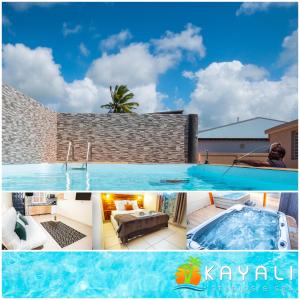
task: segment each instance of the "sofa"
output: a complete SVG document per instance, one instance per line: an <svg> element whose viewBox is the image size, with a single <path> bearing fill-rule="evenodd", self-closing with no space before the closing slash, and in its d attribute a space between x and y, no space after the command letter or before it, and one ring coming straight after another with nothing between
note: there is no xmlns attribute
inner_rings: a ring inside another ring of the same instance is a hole
<svg viewBox="0 0 300 300"><path fill-rule="evenodd" d="M26 234L26 240L20 239L18 235L15 233L15 229L17 217L17 213L14 207L10 207L2 216L2 243L6 249L11 250L29 250L38 249L42 248L47 241L47 236L40 224L34 220L31 216L24 216L29 224L25 226Z"/></svg>

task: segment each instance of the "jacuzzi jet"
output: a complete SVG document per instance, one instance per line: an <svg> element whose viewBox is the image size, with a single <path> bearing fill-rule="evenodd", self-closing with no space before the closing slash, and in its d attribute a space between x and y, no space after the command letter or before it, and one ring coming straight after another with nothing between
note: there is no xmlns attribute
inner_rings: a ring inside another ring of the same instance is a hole
<svg viewBox="0 0 300 300"><path fill-rule="evenodd" d="M280 241L279 245L280 245L281 248L285 248L287 244L286 243L285 241Z"/></svg>

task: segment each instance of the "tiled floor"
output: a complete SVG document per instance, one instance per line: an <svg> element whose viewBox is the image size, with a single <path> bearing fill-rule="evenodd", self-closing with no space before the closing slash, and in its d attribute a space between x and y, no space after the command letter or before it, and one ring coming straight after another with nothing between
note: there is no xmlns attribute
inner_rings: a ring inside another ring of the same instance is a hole
<svg viewBox="0 0 300 300"><path fill-rule="evenodd" d="M86 235L87 236L70 245L63 248L61 248L51 236L44 228L41 224L41 227L47 235L48 236L48 240L46 244L44 246L42 250L91 250L92 248L92 227L75 221L65 217L58 215L57 216L57 221L60 221L71 227L76 230ZM41 215L35 216L32 217L39 223L47 221L52 221L54 220L54 216L49 214L45 215Z"/></svg>
<svg viewBox="0 0 300 300"><path fill-rule="evenodd" d="M169 224L169 227L160 230L132 240L126 245L121 244L113 227L111 223L107 222L108 223L104 223L104 246L105 250L163 250L184 250L186 247L186 229L182 228Z"/></svg>
<svg viewBox="0 0 300 300"><path fill-rule="evenodd" d="M213 205L209 205L209 206L202 208L193 212L187 216L188 222L188 230L190 230L203 223L209 219L224 211L224 209L218 208Z"/></svg>

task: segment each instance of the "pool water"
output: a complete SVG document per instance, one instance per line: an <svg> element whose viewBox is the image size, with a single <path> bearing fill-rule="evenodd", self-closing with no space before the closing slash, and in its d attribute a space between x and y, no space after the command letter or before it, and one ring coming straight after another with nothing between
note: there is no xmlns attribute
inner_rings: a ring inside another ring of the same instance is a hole
<svg viewBox="0 0 300 300"><path fill-rule="evenodd" d="M7 298L223 298L298 298L298 252L248 252L196 252L111 252L4 252L2 256L2 297ZM191 255L201 260L200 269L202 276L199 286L203 291L176 289L175 273L180 265L186 262ZM267 281L261 276L255 281L255 268L260 265L266 267L268 272ZM219 276L221 266L228 266L232 268L232 282L227 276L221 281ZM204 275L206 267L215 266L211 273L215 280L206 280ZM244 281L238 271L238 265L244 271L247 266L250 272ZM285 279L279 281L275 280L274 265L279 271L279 275ZM288 277L291 265L293 269L293 278Z"/></svg>
<svg viewBox="0 0 300 300"><path fill-rule="evenodd" d="M279 215L275 213L264 210L253 209L248 207L245 207L240 210L234 210L222 215L197 231L191 239L203 247L210 250L278 250L278 243L280 236Z"/></svg>
<svg viewBox="0 0 300 300"><path fill-rule="evenodd" d="M181 164L89 164L87 171L69 168L66 173L64 164L28 164L24 165L3 165L3 190L8 191L50 190L57 191L74 190L78 191L83 190L104 190L108 191L125 190L140 190L144 191L149 190L171 190L175 191L192 190L275 190L277 191L297 190L298 186L298 172L294 171L288 171L252 168L231 167L224 176L224 172L229 168L226 166Z"/></svg>

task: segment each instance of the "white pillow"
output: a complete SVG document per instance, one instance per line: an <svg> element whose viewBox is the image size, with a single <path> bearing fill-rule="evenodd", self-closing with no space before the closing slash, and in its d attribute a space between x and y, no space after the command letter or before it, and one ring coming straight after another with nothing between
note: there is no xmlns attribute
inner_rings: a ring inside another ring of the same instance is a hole
<svg viewBox="0 0 300 300"><path fill-rule="evenodd" d="M138 210L139 209L138 205L137 200L131 200L133 201L129 201L129 202L133 207L134 210Z"/></svg>
<svg viewBox="0 0 300 300"><path fill-rule="evenodd" d="M128 202L125 200L115 200L115 205L117 210L125 210L125 204Z"/></svg>
<svg viewBox="0 0 300 300"><path fill-rule="evenodd" d="M15 230L16 221L17 217L17 213L14 207L12 207L6 211L2 217L2 241L5 246L9 250L18 249L20 244L20 240L14 230Z"/></svg>

